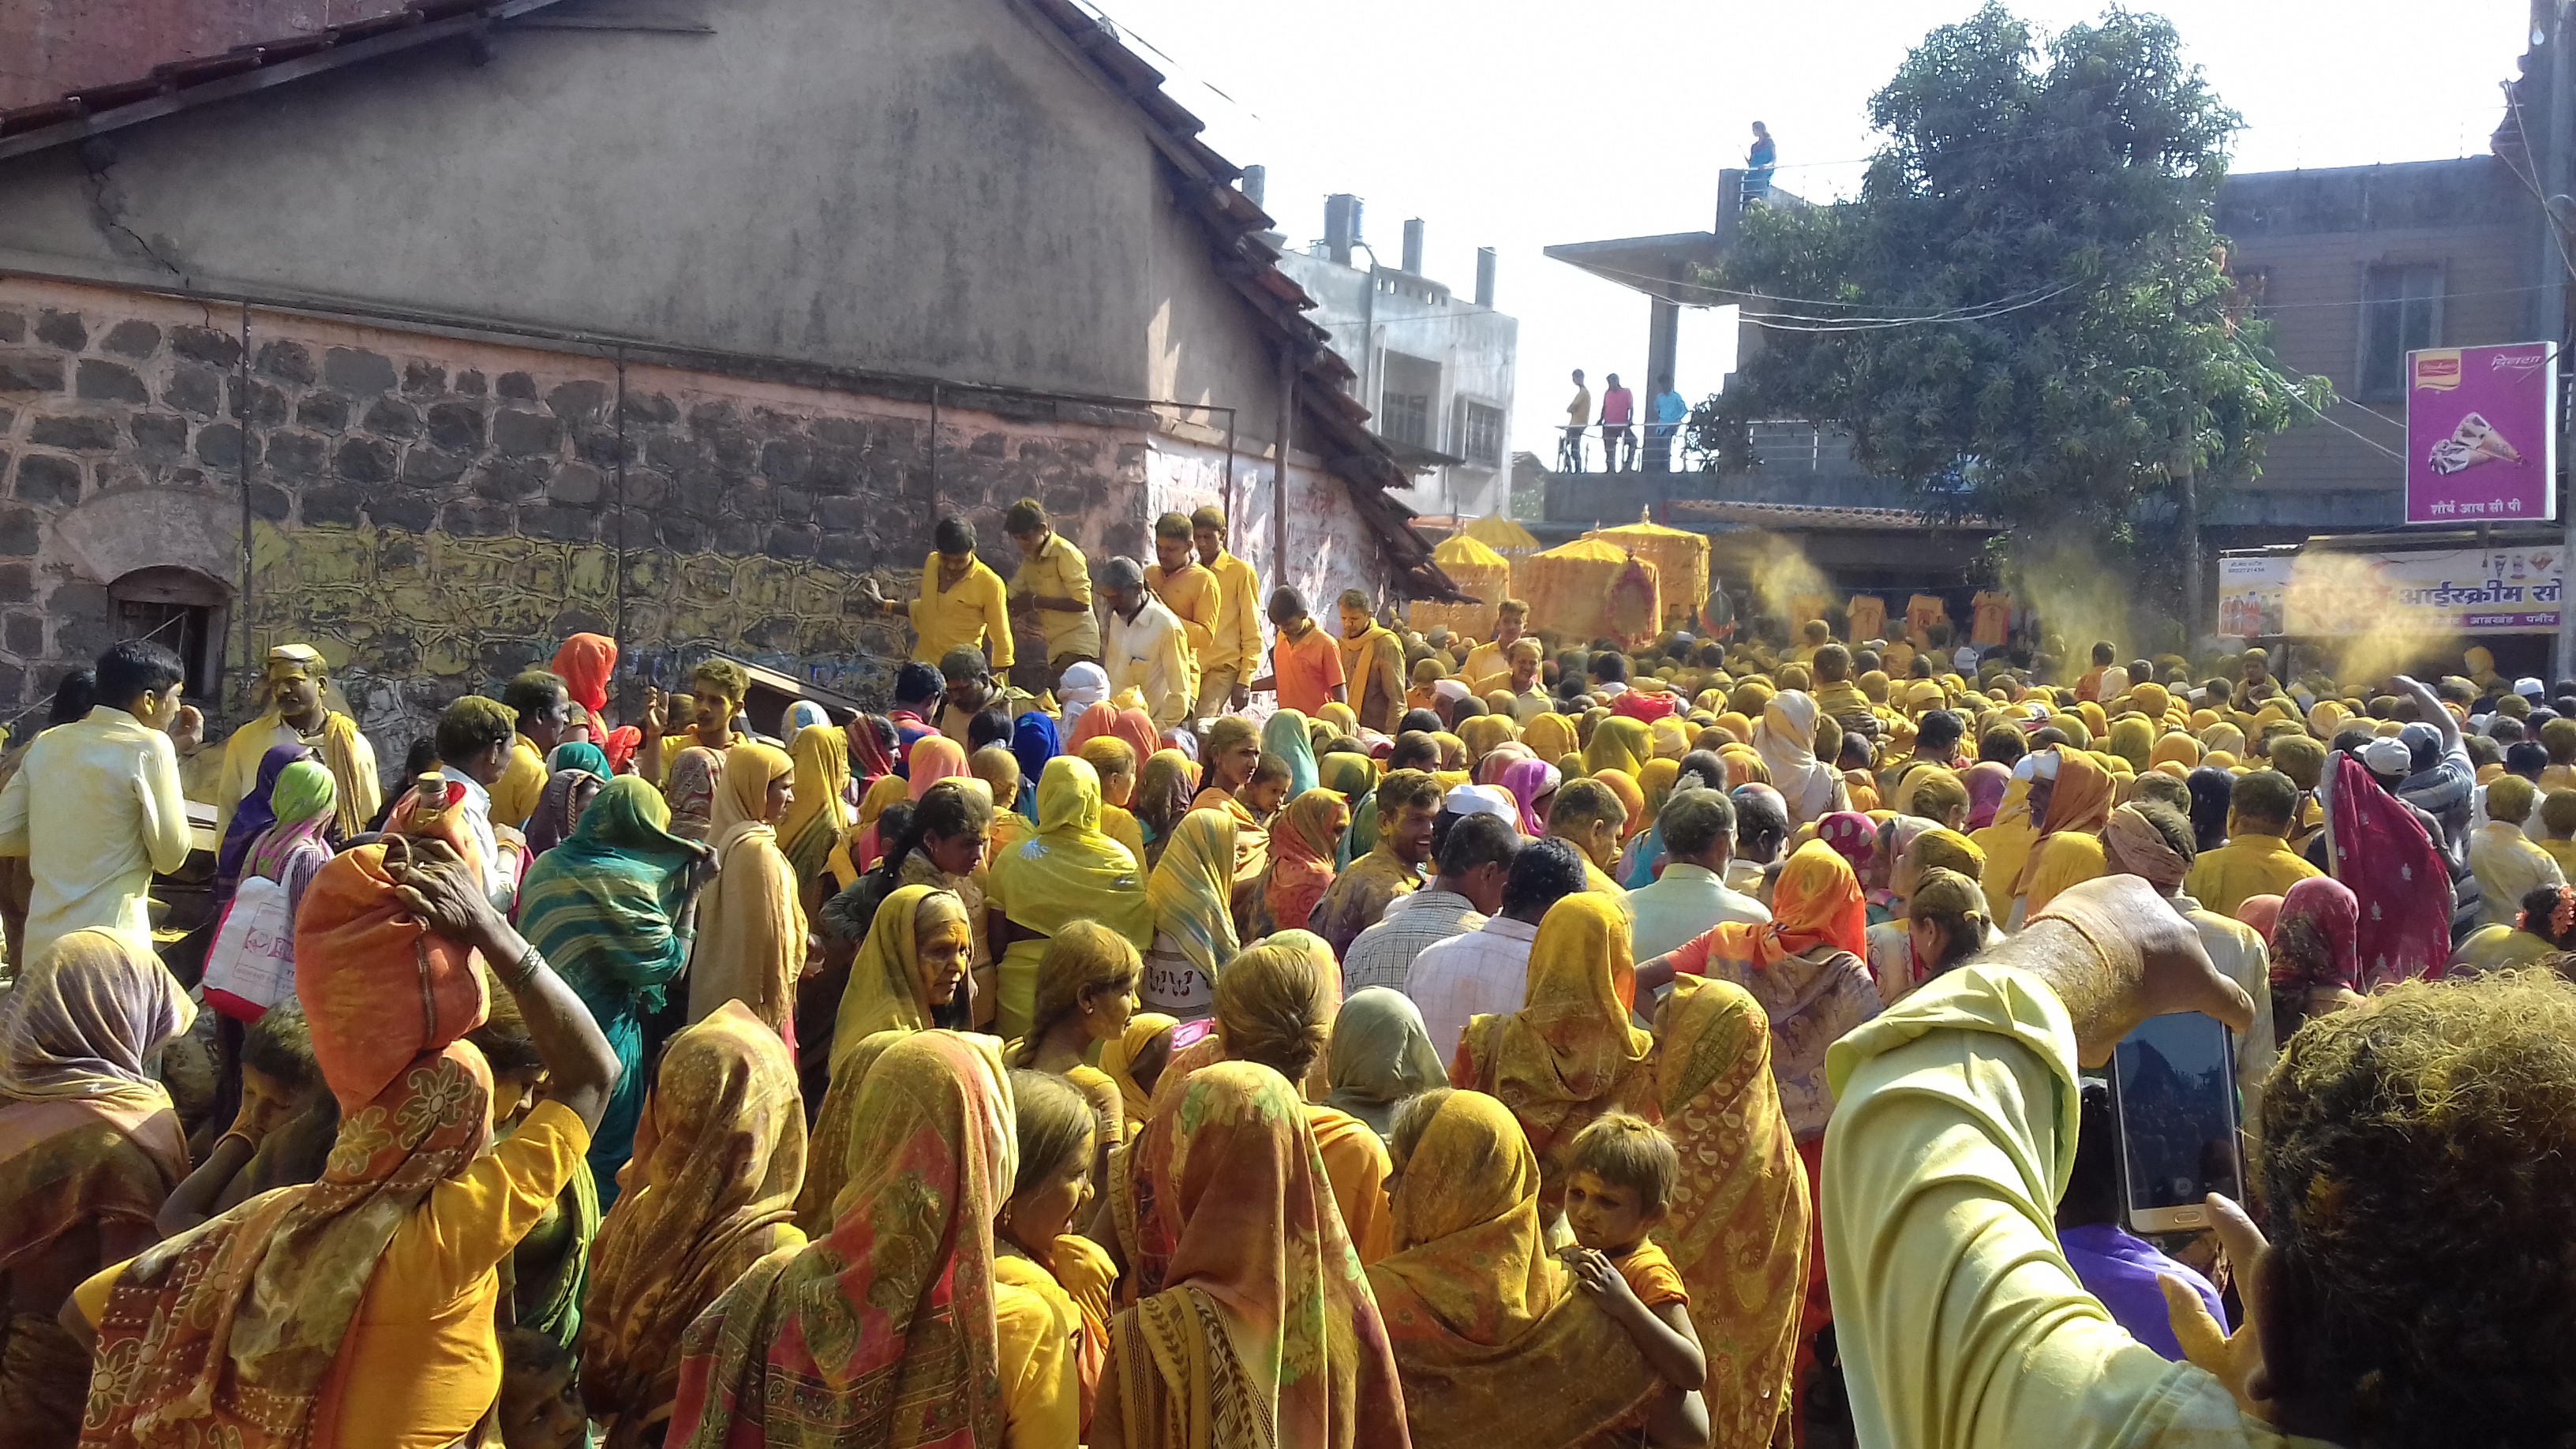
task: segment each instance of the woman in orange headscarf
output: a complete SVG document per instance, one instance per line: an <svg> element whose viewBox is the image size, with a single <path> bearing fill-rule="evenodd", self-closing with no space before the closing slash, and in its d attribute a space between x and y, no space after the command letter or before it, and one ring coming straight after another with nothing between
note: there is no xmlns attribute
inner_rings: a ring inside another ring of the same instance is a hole
<svg viewBox="0 0 2576 1449"><path fill-rule="evenodd" d="M589 740L604 745L608 731L604 716L608 689L618 658L618 647L612 639L595 633L578 633L568 636L551 661L550 670L563 680L568 698L587 712Z"/></svg>
<svg viewBox="0 0 2576 1449"><path fill-rule="evenodd" d="M1403 1401L1387 1333L1366 1284L1347 1273L1354 1254L1318 1165L1315 1139L1296 1089L1278 1072L1253 1062L1227 1060L1195 1071L1180 1090L1175 1109L1158 1115L1132 1148L1145 1186L1141 1208L1173 1247L1160 1282L1113 1321L1089 1442L1126 1449L1203 1449L1254 1441L1306 1449L1398 1449L1407 1443Z"/></svg>
<svg viewBox="0 0 2576 1449"><path fill-rule="evenodd" d="M341 1108L340 1130L320 1180L263 1193L83 1284L73 1301L98 1334L86 1428L104 1443L137 1443L140 1429L257 1449L316 1444L452 1443L468 1437L498 1395L502 1375L492 1313L501 1291L497 1267L582 1167L590 1135L618 1069L614 1053L578 1000L483 899L478 878L450 848L397 840L347 851L320 869L299 907L296 956L317 1061ZM491 1150L492 1075L480 1051L460 1037L482 1021L487 1003L472 951L512 966L493 973L511 990L545 1059L547 1095ZM370 1009L398 986L410 988L393 1018L373 1018Z"/></svg>
<svg viewBox="0 0 2576 1449"><path fill-rule="evenodd" d="M1547 1247L1539 1205L1540 1166L1512 1112L1489 1095L1443 1088L1419 1099L1399 1117L1394 1149L1400 1176L1392 1200L1396 1252L1367 1269L1402 1380L1413 1449L1488 1449L1497 1444L1580 1445L1625 1420L1660 1383L1633 1340L1604 1312L1575 1290L1569 1271Z"/></svg>
<svg viewBox="0 0 2576 1449"><path fill-rule="evenodd" d="M2047 771L2043 766L2031 787L2029 816L2039 822L2014 889L2016 902L2005 928L2016 929L2028 913L2023 909L2052 837L2064 832L2097 834L2116 804L2116 780L2087 753L2075 749L2057 747L2050 751L2056 762L2054 780L2045 778ZM2077 862L2061 859L2059 874L2076 868ZM2076 873L2064 883L2086 878Z"/></svg>
<svg viewBox="0 0 2576 1449"><path fill-rule="evenodd" d="M1677 1147L1682 1169L1656 1237L1690 1290L1689 1312L1710 1366L1711 1382L1702 1392L1711 1417L1711 1444L1729 1449L1761 1449L1787 1434L1805 1283L1810 1279L1811 1214L1807 1175L1783 1116L1771 1067L1769 1022L1751 994L1725 981L1680 977L1657 1013L1657 1088L1665 1131Z"/></svg>
<svg viewBox="0 0 2576 1449"><path fill-rule="evenodd" d="M1334 881L1336 856L1351 819L1350 807L1338 792L1318 787L1296 797L1274 821L1270 833L1272 849L1250 925L1241 935L1248 940L1269 936L1280 930L1306 930L1314 908Z"/></svg>
<svg viewBox="0 0 2576 1449"><path fill-rule="evenodd" d="M727 751L710 819L707 843L715 860L715 876L699 899L697 935L689 970L689 1019L699 1021L729 1000L739 1000L780 1033L793 1054L795 984L807 958L807 925L792 868L781 850L774 827L792 801L794 766L784 751L746 741Z"/></svg>
<svg viewBox="0 0 2576 1449"><path fill-rule="evenodd" d="M1542 1210L1552 1216L1562 1201L1573 1138L1588 1124L1607 1111L1652 1112L1651 1036L1629 1024L1635 990L1626 919L1619 901L1587 890L1564 898L1547 910L1532 945L1524 1005L1517 1013L1471 1016L1451 1066L1452 1085L1488 1092L1512 1108L1540 1161Z"/></svg>

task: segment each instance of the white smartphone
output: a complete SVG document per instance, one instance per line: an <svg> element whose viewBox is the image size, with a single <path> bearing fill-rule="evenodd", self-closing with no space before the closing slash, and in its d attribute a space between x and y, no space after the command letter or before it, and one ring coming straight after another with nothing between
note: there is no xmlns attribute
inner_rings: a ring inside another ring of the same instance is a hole
<svg viewBox="0 0 2576 1449"><path fill-rule="evenodd" d="M2205 1197L2215 1192L2241 1202L2244 1198L2232 1037L2223 1023L2200 1013L2182 1013L2150 1018L2116 1046L2110 1084L2119 1128L2122 1197L2130 1230L2141 1235L2195 1231L2212 1225Z"/></svg>

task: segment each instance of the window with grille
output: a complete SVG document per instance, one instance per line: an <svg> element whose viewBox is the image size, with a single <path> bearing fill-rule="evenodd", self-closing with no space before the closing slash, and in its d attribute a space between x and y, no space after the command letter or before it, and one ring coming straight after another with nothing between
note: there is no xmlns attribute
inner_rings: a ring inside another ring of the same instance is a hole
<svg viewBox="0 0 2576 1449"><path fill-rule="evenodd" d="M1383 383L1377 421L1379 435L1391 442L1426 448L1437 446L1433 427L1435 401L1440 391L1440 366L1434 361L1391 351L1382 354Z"/></svg>
<svg viewBox="0 0 2576 1449"><path fill-rule="evenodd" d="M1499 467L1502 460L1505 431L1505 415L1502 409L1466 399L1460 399L1455 452L1478 466Z"/></svg>
<svg viewBox="0 0 2576 1449"><path fill-rule="evenodd" d="M2404 397L2406 352L2439 346L2442 269L2433 263L2370 266L2366 274L2361 322L2361 350L2356 397L2393 401Z"/></svg>

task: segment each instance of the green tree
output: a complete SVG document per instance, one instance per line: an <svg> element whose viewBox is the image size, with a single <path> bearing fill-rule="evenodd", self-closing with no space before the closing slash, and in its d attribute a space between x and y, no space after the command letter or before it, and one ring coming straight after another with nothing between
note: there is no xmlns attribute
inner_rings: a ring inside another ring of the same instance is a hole
<svg viewBox="0 0 2576 1449"><path fill-rule="evenodd" d="M1721 473L1752 467L1748 423L1789 418L1848 429L1864 466L1912 485L1929 513L1994 517L2022 536L2060 534L2131 541L2140 503L2177 494L2180 479L2250 479L2268 437L2331 401L2326 379L2286 377L2230 279L2211 215L2238 117L2215 99L2164 18L2117 9L2039 44L2029 26L1991 3L1968 21L1935 29L1870 103L1871 122L1885 135L1856 200L1811 208L1753 208L1712 284L1751 295L1746 312L1766 319L1729 392L1696 410L1693 429Z"/></svg>

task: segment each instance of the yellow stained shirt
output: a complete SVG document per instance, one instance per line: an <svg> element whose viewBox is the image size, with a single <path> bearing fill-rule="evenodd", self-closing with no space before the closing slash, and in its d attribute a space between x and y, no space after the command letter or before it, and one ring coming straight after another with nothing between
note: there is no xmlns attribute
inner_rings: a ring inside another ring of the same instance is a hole
<svg viewBox="0 0 2576 1449"><path fill-rule="evenodd" d="M536 1107L517 1130L454 1177L436 1184L398 1227L381 1256L316 1411L335 1415L337 1449L445 1449L473 1431L500 1391L501 1361L493 1314L501 1291L496 1267L530 1231L584 1161L591 1137L577 1113L547 1100ZM128 1265L120 1263L86 1280L73 1294L78 1309L94 1327L100 1320L111 1288Z"/></svg>
<svg viewBox="0 0 2576 1449"><path fill-rule="evenodd" d="M1214 563L1204 566L1214 577L1220 602L1210 644L1200 652L1199 663L1203 672L1235 669L1239 681L1248 681L1259 670L1262 653L1260 622L1263 616L1256 573L1248 562L1221 549Z"/></svg>
<svg viewBox="0 0 2576 1449"><path fill-rule="evenodd" d="M1473 646L1460 668L1458 676L1472 692L1481 695L1510 687L1510 660L1507 646L1492 641Z"/></svg>
<svg viewBox="0 0 2576 1449"><path fill-rule="evenodd" d="M1358 638L1343 636L1335 638L1341 657L1347 696L1363 727L1392 734L1400 718L1406 689L1401 675L1403 654L1401 641L1385 627L1373 624Z"/></svg>
<svg viewBox="0 0 2576 1449"><path fill-rule="evenodd" d="M492 822L522 829L539 803L549 775L543 756L529 738L522 734L515 736L507 765L501 777L489 787Z"/></svg>
<svg viewBox="0 0 2576 1449"><path fill-rule="evenodd" d="M935 551L924 562L919 596L907 606L917 639L911 659L935 665L948 650L962 646L984 648L994 669L1005 669L1015 661L1005 585L998 575L980 561L971 562L964 577L954 587L942 592L938 586L940 557Z"/></svg>
<svg viewBox="0 0 2576 1449"><path fill-rule="evenodd" d="M2539 846L2559 867L2563 876L2576 880L2576 839L2549 839L2538 842Z"/></svg>
<svg viewBox="0 0 2576 1449"><path fill-rule="evenodd" d="M1103 833L1127 847L1131 855L1141 865L1147 858L1140 823L1133 812L1123 807L1103 804L1101 826Z"/></svg>
<svg viewBox="0 0 2576 1449"><path fill-rule="evenodd" d="M1179 620L1193 658L1203 666L1212 649L1222 602L1217 581L1212 572L1192 562L1167 576L1160 564L1146 566L1144 573L1148 587Z"/></svg>
<svg viewBox="0 0 2576 1449"><path fill-rule="evenodd" d="M995 1299L1006 1449L1075 1449L1081 1437L1081 1403L1078 1354L1082 1326L1078 1308L1041 1266L1027 1259L997 1254L994 1261Z"/></svg>
<svg viewBox="0 0 2576 1449"><path fill-rule="evenodd" d="M2512 927L2517 921L2525 894L2545 886L2558 886L2566 884L2561 868L2551 854L2529 841L2520 825L2494 821L2471 834L2467 858L2482 895L2482 923Z"/></svg>
<svg viewBox="0 0 2576 1449"><path fill-rule="evenodd" d="M2220 847L2200 855L2190 868L2182 889L2208 909L2232 917L2243 900L2260 895L2279 895L2301 880L2324 874L2293 851L2281 836L2241 831ZM1987 870L1992 871L1995 857L1989 855Z"/></svg>
<svg viewBox="0 0 2576 1449"><path fill-rule="evenodd" d="M1007 588L1011 599L1046 597L1070 599L1083 605L1080 613L1041 608L1034 612L1049 661L1068 655L1097 656L1101 645L1085 555L1062 535L1051 531L1035 557L1024 559Z"/></svg>
<svg viewBox="0 0 2576 1449"><path fill-rule="evenodd" d="M2297 1442L2242 1414L2218 1379L2192 1364L2169 1362L2121 1329L2069 1268L2050 1224L2076 1148L2078 1092L2073 1030L2063 1007L2039 979L2014 969L1968 963L1918 989L1829 1048L1826 1074L1837 1105L1824 1150L1820 1214L1839 1345L1860 1443L1939 1449L2128 1449L2187 1444L2197 1449L2265 1449Z"/></svg>

